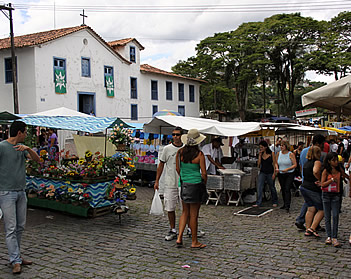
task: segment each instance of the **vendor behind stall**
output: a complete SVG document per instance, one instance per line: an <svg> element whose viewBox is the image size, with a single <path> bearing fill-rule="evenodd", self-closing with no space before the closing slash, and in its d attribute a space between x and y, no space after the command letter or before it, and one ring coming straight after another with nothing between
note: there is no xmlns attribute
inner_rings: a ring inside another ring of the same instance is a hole
<svg viewBox="0 0 351 279"><path fill-rule="evenodd" d="M57 152L59 152L58 139L57 135L56 134L52 128L49 128L49 132L48 145L49 158L51 158L51 160L55 158Z"/></svg>
<svg viewBox="0 0 351 279"><path fill-rule="evenodd" d="M202 151L204 153L205 157L206 165L206 169L208 174L216 174L216 170L219 169L224 169L224 168L221 163L221 160L223 156L223 152L222 151L221 146L223 146L222 140L220 137L216 137L211 140L211 143L207 144L208 145L203 146Z"/></svg>

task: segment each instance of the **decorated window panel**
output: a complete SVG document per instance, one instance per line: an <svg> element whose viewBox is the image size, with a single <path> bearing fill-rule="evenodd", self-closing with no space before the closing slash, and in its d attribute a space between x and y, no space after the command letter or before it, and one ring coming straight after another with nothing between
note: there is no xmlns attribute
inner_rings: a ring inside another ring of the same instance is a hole
<svg viewBox="0 0 351 279"><path fill-rule="evenodd" d="M54 77L55 89L55 93L60 94L68 93L67 92L66 84L67 80L66 75L67 77L66 68L66 59L53 57L55 58L53 60Z"/></svg>
<svg viewBox="0 0 351 279"><path fill-rule="evenodd" d="M114 72L113 67L109 66L104 66L104 85L106 88L106 92L108 97L114 97Z"/></svg>

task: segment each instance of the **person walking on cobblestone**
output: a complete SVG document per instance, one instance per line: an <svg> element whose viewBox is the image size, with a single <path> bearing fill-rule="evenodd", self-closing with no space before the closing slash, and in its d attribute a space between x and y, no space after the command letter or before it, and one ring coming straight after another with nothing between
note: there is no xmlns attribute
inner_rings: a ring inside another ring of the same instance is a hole
<svg viewBox="0 0 351 279"><path fill-rule="evenodd" d="M312 141L312 145L307 147L303 149L300 155L300 163L299 161L300 166L302 179L302 184L304 180L303 167L304 169L304 164L308 161L306 157L307 156L308 150L314 146L318 146L322 150L324 144L325 138L322 134L318 134L313 137ZM301 208L299 216L297 216L295 224L298 229L304 230L306 229L304 225L305 223L305 217L307 210L308 206L305 202ZM320 159L322 165L327 154L326 153L322 151Z"/></svg>
<svg viewBox="0 0 351 279"><path fill-rule="evenodd" d="M278 203L278 198L276 189L274 183L275 176L275 172L274 168L276 165L275 159L275 155L270 149L266 141L262 141L258 144L260 149L258 161L258 167L260 167L260 173L258 179L258 198L255 205L252 207L257 207L261 206L264 186L266 180L271 192L272 197L273 207L277 207Z"/></svg>
<svg viewBox="0 0 351 279"><path fill-rule="evenodd" d="M286 141L281 141L281 151L279 151L277 155L276 166L276 171L278 174L278 178L281 188L283 199L284 205L279 209L284 209L289 213L291 201L291 189L293 185L294 173L295 169L297 165L295 155L289 151L289 143Z"/></svg>
<svg viewBox="0 0 351 279"><path fill-rule="evenodd" d="M180 177L182 206L182 214L179 223L179 233L177 241L177 247L181 247L183 244L182 239L186 224L188 223L192 232L192 241L191 248L204 248L207 246L199 242L197 237L198 225L198 219L199 211L203 197L203 191L206 191L207 175L205 157L198 145L207 137L199 133L198 129L190 129L187 135L183 135L181 139L185 146L177 152L176 165L176 170ZM185 189L185 184L187 185Z"/></svg>
<svg viewBox="0 0 351 279"><path fill-rule="evenodd" d="M322 198L325 217L325 221L326 231L327 235L326 244L331 244L335 247L340 247L341 245L337 239L339 218L340 206L340 194L341 186L344 178L350 179L340 167L338 160L338 153L328 153L324 163L324 169L322 175L321 185L322 191ZM332 220L333 225L331 225L331 216Z"/></svg>
<svg viewBox="0 0 351 279"><path fill-rule="evenodd" d="M317 232L317 228L324 216L323 206L322 201L320 184L321 178L321 173L322 163L320 162L321 150L320 146L314 146L309 149L306 157L308 162L304 163L303 171L304 179L302 184L300 188L301 193L308 207L307 212L305 217L306 229L305 236L312 236L319 237L319 234Z"/></svg>
<svg viewBox="0 0 351 279"><path fill-rule="evenodd" d="M176 218L175 209L180 200L180 195L179 191L178 182L179 178L176 169L176 155L178 150L183 147L182 141L181 140L182 130L180 127L176 127L172 132L172 143L171 143L164 147L162 154L161 152L159 167L158 165L157 172L154 187L155 191L159 189L159 181L165 167L166 172L165 174L164 197L164 207L168 214L170 229L169 233L165 237L165 241L170 241L177 238L177 233L175 228Z"/></svg>
<svg viewBox="0 0 351 279"><path fill-rule="evenodd" d="M20 248L22 234L26 223L27 201L25 190L26 183L25 170L25 160L28 158L39 162L40 159L36 152L27 146L19 144L25 140L27 133L26 123L19 121L14 121L10 127L10 136L7 140L0 142L0 207L3 213L6 240L6 244L8 249L9 258L13 274L17 274L21 273L21 265L31 265L31 261L25 260L21 257Z"/></svg>

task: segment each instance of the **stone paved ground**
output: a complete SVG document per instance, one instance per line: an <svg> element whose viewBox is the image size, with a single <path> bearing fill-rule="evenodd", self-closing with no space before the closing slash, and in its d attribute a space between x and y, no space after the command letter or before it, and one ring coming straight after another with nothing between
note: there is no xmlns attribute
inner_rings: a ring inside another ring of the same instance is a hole
<svg viewBox="0 0 351 279"><path fill-rule="evenodd" d="M27 229L23 237L22 250L24 256L34 261L34 265L24 268L22 274L17 278L268 278L351 278L351 248L347 242L351 227L351 203L349 198L345 199L341 220L339 237L343 246L338 249L324 245L325 232L320 240L305 236L295 228L294 222L303 198L294 198L291 213L288 214L278 209L260 218L236 216L232 213L244 207L202 205L199 223L207 235L201 240L209 246L201 250L190 249L190 239L184 239L185 247L177 250L174 242L166 242L163 237L168 230L166 217L155 217L148 214L153 193L152 189L138 187L138 200L129 202L130 210L119 223L115 215L110 214L93 219L86 219L63 215L59 213L36 209L29 209ZM14 278L7 264L7 256L2 224L0 224L0 278ZM188 264L191 268L181 268Z"/></svg>

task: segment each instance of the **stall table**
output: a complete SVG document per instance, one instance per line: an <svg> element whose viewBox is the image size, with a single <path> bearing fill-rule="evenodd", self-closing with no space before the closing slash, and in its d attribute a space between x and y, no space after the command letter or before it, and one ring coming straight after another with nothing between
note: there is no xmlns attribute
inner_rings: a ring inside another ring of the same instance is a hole
<svg viewBox="0 0 351 279"><path fill-rule="evenodd" d="M237 169L219 169L218 171L221 175L208 175L208 180L206 185L209 196L206 205L211 201L214 201L216 207L220 201L223 193L225 193L227 197L226 205L235 204L237 207L241 202L243 205L242 196L243 192L248 189L256 188L256 184L258 175L258 168L252 168L251 173L246 173L241 170Z"/></svg>
<svg viewBox="0 0 351 279"><path fill-rule="evenodd" d="M237 160L236 163L240 165L240 169L243 170L244 170L244 167L256 167L257 165L257 161L259 160L255 159L251 159L249 160Z"/></svg>
<svg viewBox="0 0 351 279"><path fill-rule="evenodd" d="M223 189L227 196L227 205L234 204L238 206L239 202L242 201L241 198L242 193L241 189L241 185L244 180L242 178L246 175L244 174L246 173L241 170L237 169L218 169L219 173L224 176L224 189Z"/></svg>
<svg viewBox="0 0 351 279"><path fill-rule="evenodd" d="M88 193L92 198L87 208L79 206L73 206L69 204L65 204L51 200L47 199L31 198L28 199L28 204L31 205L45 208L49 208L77 215L87 217L91 214L91 218L97 216L96 212L100 212L103 208L107 208L109 212L109 207L115 203L114 201L105 199L107 187L114 181L112 180L100 181L100 182L89 184L81 182L73 182L65 180L62 180L32 176L26 176L26 190L33 190L36 192L44 187L48 187L52 185L57 189L67 185L75 191L79 188L83 188L86 187L85 193Z"/></svg>

